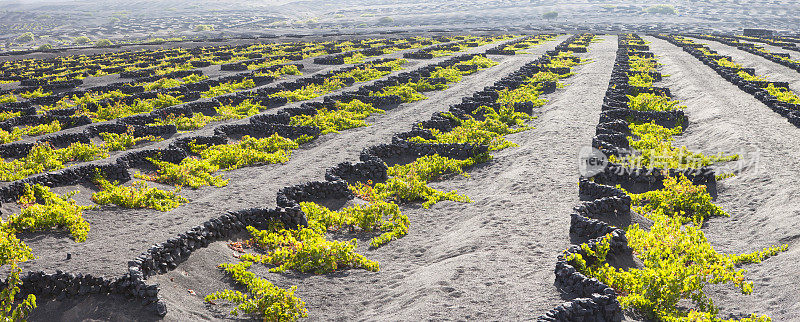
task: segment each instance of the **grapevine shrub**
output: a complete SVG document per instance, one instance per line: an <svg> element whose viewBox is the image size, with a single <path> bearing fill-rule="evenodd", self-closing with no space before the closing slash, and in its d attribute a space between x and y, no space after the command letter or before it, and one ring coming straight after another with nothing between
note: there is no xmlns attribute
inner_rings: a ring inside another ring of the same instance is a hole
<svg viewBox="0 0 800 322"><path fill-rule="evenodd" d="M128 132L119 134L115 133L99 133L105 143L105 147L110 151L123 151L136 145L141 142L148 141L153 142L162 141L164 138L157 137L150 135L139 137L138 138L133 136L132 131L129 130Z"/></svg>
<svg viewBox="0 0 800 322"><path fill-rule="evenodd" d="M455 191L443 192L428 186L428 181L448 172L463 173L463 168L475 164L475 159L457 160L436 155L422 157L408 165L396 165L389 168L388 173L391 177L384 183L379 183L372 185L360 183L350 187L354 194L372 202L395 201L424 201L423 207L428 208L432 205L442 200L448 200L460 202L472 202L467 196L460 195Z"/></svg>
<svg viewBox="0 0 800 322"><path fill-rule="evenodd" d="M202 76L195 74L193 74L179 79L173 78L162 78L152 82L146 83L141 83L137 85L143 86L146 91L152 91L158 89L165 89L177 87L182 85L196 83L209 78L206 76Z"/></svg>
<svg viewBox="0 0 800 322"><path fill-rule="evenodd" d="M77 191L70 192L64 195L59 195L50 191L48 186L25 184L22 195L18 201L21 207L20 214L11 214L2 224L0 230L14 232L47 230L57 227L62 227L67 229L75 241L82 242L86 240L90 227L89 223L82 218L82 211L93 207L80 206L71 198Z"/></svg>
<svg viewBox="0 0 800 322"><path fill-rule="evenodd" d="M13 93L9 93L9 94L0 95L0 104L6 103L17 102L18 100L14 94Z"/></svg>
<svg viewBox="0 0 800 322"><path fill-rule="evenodd" d="M533 102L535 107L540 107L547 103L547 100L541 99L539 97L540 93L540 85L533 82L534 78L529 82L513 90L503 89L498 92L499 97L496 102L504 105L504 106L513 108L513 104L520 102Z"/></svg>
<svg viewBox="0 0 800 322"><path fill-rule="evenodd" d="M788 103L793 104L800 104L800 98L794 93L790 90L786 88L778 87L774 86L774 84L769 84L765 89L769 94L775 96L779 101Z"/></svg>
<svg viewBox="0 0 800 322"><path fill-rule="evenodd" d="M266 138L260 139L253 138L249 136L245 136L238 142L231 144L209 146L192 143L190 145L192 152L198 154L201 159L208 160L210 164L224 170L230 170L253 165L260 164L283 163L288 161L291 151L299 147L298 143L290 139L283 138L276 133L271 136Z"/></svg>
<svg viewBox="0 0 800 322"><path fill-rule="evenodd" d="M631 86L644 87L651 87L653 86L654 78L648 74L643 73L639 73L629 77L629 83Z"/></svg>
<svg viewBox="0 0 800 322"><path fill-rule="evenodd" d="M167 94L158 93L156 98L150 99L138 99L129 105L119 101L109 105L101 106L96 111L92 111L85 107L81 113L91 118L93 122L103 122L142 113L147 113L157 109L168 107L180 104L183 102L180 98Z"/></svg>
<svg viewBox="0 0 800 322"><path fill-rule="evenodd" d="M390 67L392 71L402 69L402 66L408 62L404 58L392 61L376 64L369 63L349 71L340 73L324 80L323 84L309 84L299 89L292 91L283 91L270 95L274 97L283 97L292 102L303 101L327 94L334 91L345 87L346 86L342 79L351 78L358 82L363 82L380 78L392 72L379 70L375 67Z"/></svg>
<svg viewBox="0 0 800 322"><path fill-rule="evenodd" d="M415 89L415 85L407 84L401 84L403 85L390 86L384 87L381 92L375 92L370 95L379 97L388 96L393 96L395 95L400 97L404 103L408 103L427 99L427 97Z"/></svg>
<svg viewBox="0 0 800 322"><path fill-rule="evenodd" d="M665 96L648 93L641 93L635 96L628 95L629 102L628 103L629 108L639 111L669 111L681 109L685 107L677 105L679 101L671 100Z"/></svg>
<svg viewBox="0 0 800 322"><path fill-rule="evenodd" d="M759 251L743 254L721 254L714 250L700 229L705 219L711 216L728 216L719 206L713 204L705 186L692 184L686 177L667 177L664 189L631 195L636 210L654 222L650 230L641 229L638 223L629 226L626 233L628 244L643 262L643 268L631 268L627 270L619 270L606 263L606 256L610 248L608 235L598 243L596 249L591 249L585 244L581 245L586 257L576 253L568 255L568 259L583 273L596 278L615 289L619 295L618 300L624 309L635 308L650 318L668 321L692 321L691 317L702 316L709 320L719 320L716 316L718 309L704 291L705 285L731 283L743 294L750 294L754 288L752 282L745 281L743 269L739 269L738 265L749 263L759 263L763 260L787 249L787 245L767 247ZM747 321L769 321L768 317L752 315ZM684 301L688 301L693 305L687 310Z"/></svg>
<svg viewBox="0 0 800 322"><path fill-rule="evenodd" d="M314 203L306 202L301 203L302 210L306 215L309 222L309 227L321 232L346 229L353 231L357 228L366 232L377 231L385 232L379 236L372 239L370 243L371 247L378 247L387 243L392 240L403 236L407 233L409 221L408 217L401 214L397 204L381 201L377 201L366 205L349 207L337 212Z"/></svg>
<svg viewBox="0 0 800 322"><path fill-rule="evenodd" d="M245 79L239 82L233 82L223 83L218 85L211 88L207 91L202 93L201 96L207 98L219 96L235 92L242 90L257 87L252 79Z"/></svg>
<svg viewBox="0 0 800 322"><path fill-rule="evenodd" d="M220 187L228 185L228 180L222 179L222 175L216 176L211 175L220 168L206 160L189 157L184 159L178 164L176 164L151 158L146 159L158 168L155 174L152 175L136 174L135 177L146 180L163 183L174 184L178 186L188 186L196 189L203 186L211 186Z"/></svg>
<svg viewBox="0 0 800 322"><path fill-rule="evenodd" d="M20 140L23 135L33 136L37 136L54 132L61 130L60 122L56 120L52 122L33 126L15 127L10 132L0 129L0 144L11 143ZM19 112L8 112L0 114L0 118L5 117L11 118L12 117L18 116Z"/></svg>
<svg viewBox="0 0 800 322"><path fill-rule="evenodd" d="M33 258L31 250L24 242L17 238L13 229L7 229L5 224L0 217L0 226L4 226L0 230L0 268L9 272L5 281L7 285L5 289L0 289L0 320L5 321L24 321L36 306L36 296L32 294L28 295L24 300L15 305L15 299L20 290L19 286L23 283L20 278L20 269L18 264Z"/></svg>
<svg viewBox="0 0 800 322"><path fill-rule="evenodd" d="M293 102L309 100L316 97L327 94L334 91L345 87L344 83L341 79L335 78L326 78L322 85L313 84L309 84L299 89L292 91L287 90L278 92L270 96L275 97L285 97L288 101Z"/></svg>
<svg viewBox="0 0 800 322"><path fill-rule="evenodd" d="M249 231L258 245L269 252L265 255L242 254L240 259L247 261L276 265L270 272L283 272L292 269L302 272L312 272L316 274L323 274L346 268L361 268L372 271L378 271L379 267L377 262L366 259L363 255L355 253L357 243L355 239L346 242L325 240L324 232L309 228L303 228L296 230L263 231L248 226Z"/></svg>
<svg viewBox="0 0 800 322"><path fill-rule="evenodd" d="M99 133L105 142L102 146L88 143L75 142L64 148L56 149L46 142L34 145L26 156L9 161L0 160L0 181L10 181L22 179L31 175L64 168L69 162L84 162L107 158L110 151L123 151L143 141L159 141L163 139L151 135L139 137L134 137L131 131L122 134L112 133Z"/></svg>
<svg viewBox="0 0 800 322"><path fill-rule="evenodd" d="M229 104L225 104L215 107L216 115L212 116L207 116L201 113L194 113L192 117L178 116L171 114L164 117L148 125L166 125L168 124L175 125L178 130L182 131L199 129L214 121L222 121L234 119L240 119L252 116L264 110L264 106L250 100L245 100L237 105Z"/></svg>
<svg viewBox="0 0 800 322"><path fill-rule="evenodd" d="M204 301L212 303L217 300L226 300L239 305L230 312L237 316L241 312L263 317L265 321L294 321L307 316L307 310L304 302L295 296L296 286L289 289L281 289L264 279L256 277L254 273L247 271L253 262L245 261L235 264L221 264L220 266L232 279L246 288L249 294L244 294L238 291L226 290L207 295Z"/></svg>
<svg viewBox="0 0 800 322"><path fill-rule="evenodd" d="M0 122L16 117L17 117L21 115L21 112L13 112L8 111L4 112L0 112ZM8 133L8 132L3 130L3 132Z"/></svg>
<svg viewBox="0 0 800 322"><path fill-rule="evenodd" d="M25 321L36 306L36 295L30 294L20 302L15 302L22 283L18 264L34 258L31 249L15 235L21 232L46 230L58 227L67 228L76 242L82 242L86 240L90 226L82 217L82 211L92 207L78 206L71 197L78 191L71 192L64 195L59 195L50 191L49 187L38 185L31 185L26 183L22 194L17 201L21 208L20 213L9 215L6 219L0 218L0 268L9 273L5 281L7 285L5 289L0 289L0 321Z"/></svg>
<svg viewBox="0 0 800 322"><path fill-rule="evenodd" d="M462 71L453 66L448 67L439 67L430 73L430 78L444 78L447 83L432 84L424 78L415 83L411 81L397 85L384 87L381 91L371 93L370 96L390 96L395 95L400 96L404 103L413 102L428 99L422 92L437 90L442 90L448 88L447 84L461 81L463 76L473 73L477 70L470 70ZM497 65L498 63L486 57L480 56L475 56L471 59L460 63L462 65L476 66L478 70L488 68Z"/></svg>
<svg viewBox="0 0 800 322"><path fill-rule="evenodd" d="M633 71L646 73L653 72L657 72L659 64L656 59L652 58L646 58L642 56L634 54L629 55L629 60L630 70Z"/></svg>
<svg viewBox="0 0 800 322"><path fill-rule="evenodd" d="M370 104L364 103L359 100L354 100L348 103L336 102L336 110L318 109L316 114L312 115L298 115L291 118L290 125L297 126L314 126L320 128L321 134L336 133L341 130L359 127L363 127L369 125L363 120L373 113L384 113L383 110L375 108Z"/></svg>
<svg viewBox="0 0 800 322"><path fill-rule="evenodd" d="M43 97L47 96L52 95L52 92L44 92L43 88L39 87L38 89L31 91L26 92L24 93L20 93L20 97L21 96L26 99L30 99L34 98Z"/></svg>
<svg viewBox="0 0 800 322"><path fill-rule="evenodd" d="M177 207L188 200L178 195L179 188L172 191L161 190L150 186L146 183L142 181L134 181L131 186L121 186L116 182L113 183L99 176L94 179L96 183L102 190L92 195L92 200L96 203L102 205L113 204L123 208L148 208L160 211L168 211Z"/></svg>
<svg viewBox="0 0 800 322"><path fill-rule="evenodd" d="M435 138L433 139L424 139L419 137L415 137L408 139L413 142L428 143L470 143L489 146L490 150L494 151L516 146L513 142L507 140L504 136L508 134L512 134L531 129L531 127L524 126L524 121L531 117L521 112L515 112L513 107L502 107L497 110L490 107L483 106L474 113L484 112L485 118L482 122L469 115L466 119L461 119L449 114L449 117L460 124L449 132L443 132L436 129L429 129Z"/></svg>
<svg viewBox="0 0 800 322"><path fill-rule="evenodd" d="M715 163L738 160L738 155L725 156L721 153L713 156L707 156L703 154L689 151L686 146L676 147L672 146L673 136L680 134L683 130L680 126L670 129L654 123L646 123L642 124L630 124L629 128L634 136L627 137L631 148L639 152L639 154L620 158L613 155L608 159L612 162L619 163L632 168L678 168L682 169L691 168L695 169Z"/></svg>

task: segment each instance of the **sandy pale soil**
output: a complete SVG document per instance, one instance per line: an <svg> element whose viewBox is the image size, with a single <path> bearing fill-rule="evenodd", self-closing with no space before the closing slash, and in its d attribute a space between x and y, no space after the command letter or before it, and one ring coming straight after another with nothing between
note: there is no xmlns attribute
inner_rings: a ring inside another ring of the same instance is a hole
<svg viewBox="0 0 800 322"><path fill-rule="evenodd" d="M437 312L453 318L477 317L480 312L496 317L515 315L529 318L540 314L562 301L552 286L552 269L556 254L566 246L568 223L564 218L577 199L574 153L558 156L565 151L577 151L577 145L589 143L613 59L616 40L609 37L605 42L592 45L589 57L597 61L579 69L577 75L567 81L573 85L550 96L553 101L535 123L540 128L512 137L522 146L499 154L495 162L474 171L473 178L449 181L445 183L470 195L477 202L470 204L443 203L430 210L411 208L403 209L412 219L410 235L376 251L363 250L367 256L382 263L382 272L346 271L339 275L305 276L269 274L268 278L280 286L299 285L298 295L308 302L312 319L393 319L402 306L403 316L434 317ZM567 37L563 36L530 51L531 55L497 57L499 65L465 78L446 91L430 93L428 100L403 105L369 121L374 125L323 137L297 151L287 164L247 168L225 173L232 181L227 188L183 192L192 202L167 213L125 210L116 211L113 218L105 214L86 212L93 229L86 243L77 244L67 239L41 236L30 245L45 255L33 265L49 270L67 266L64 270L114 276L122 273L127 262L155 242L160 242L225 211L250 207L273 207L277 190L285 186L323 178L325 169L344 161L356 161L359 152L365 147L389 141L392 134L409 129L411 125L479 90L541 55ZM200 296L232 286L214 266L234 260L223 242L219 242L195 253L175 271L151 278L149 282L159 283L170 311L166 320L214 319L225 316L223 308L206 309ZM85 300L41 303L36 318L76 319L95 318L99 319L148 318L148 312L136 313L138 303L95 297ZM71 252L74 258L69 263L59 258L65 252ZM512 295L522 291L531 294L523 299ZM253 270L265 274L266 269Z"/></svg>
<svg viewBox="0 0 800 322"><path fill-rule="evenodd" d="M671 88L673 94L687 106L686 110L691 124L678 143L706 153L742 153L743 164L750 164L734 177L720 181L717 203L730 213L731 218L712 218L704 230L710 242L718 251L726 253L744 253L781 243L788 243L789 250L759 264L746 265L746 277L755 283L752 295L742 295L731 286L714 286L706 289L721 310L721 317L735 317L752 313L767 314L775 321L796 321L800 315L800 296L797 292L797 278L800 274L797 225L800 221L800 206L796 201L800 193L796 180L800 174L800 130L751 96L726 81L693 57L667 42L649 37L651 51L660 56L660 62L664 64L662 73L671 75L662 84ZM791 82L797 90L798 74L780 65L772 63L760 57L718 43L703 41L723 54L732 56L736 62L748 67L755 67L758 73L771 79Z"/></svg>

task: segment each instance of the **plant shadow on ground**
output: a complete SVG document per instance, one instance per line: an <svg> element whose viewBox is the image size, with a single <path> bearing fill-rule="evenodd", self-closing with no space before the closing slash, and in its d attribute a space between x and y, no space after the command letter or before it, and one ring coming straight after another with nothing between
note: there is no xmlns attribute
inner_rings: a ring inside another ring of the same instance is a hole
<svg viewBox="0 0 800 322"><path fill-rule="evenodd" d="M212 314L214 318L235 321L256 321L255 317L245 314L241 314L237 316L231 314L231 310L237 307L237 304L224 301L216 301L212 303L202 301L207 310ZM222 282L229 286L229 290L238 291L247 294L248 290L246 286L236 282L230 275L226 274L222 279ZM254 265L250 270L257 271L259 268ZM260 276L265 274L256 274Z"/></svg>
<svg viewBox="0 0 800 322"><path fill-rule="evenodd" d="M52 308L45 310L34 310L33 314L30 318L31 321L56 321L79 320L110 321L160 321L163 319L154 314L142 314L143 308L138 300L130 299L126 296L113 294L107 295L92 294L59 301L53 296L37 296L37 302L40 307L48 306Z"/></svg>
<svg viewBox="0 0 800 322"><path fill-rule="evenodd" d="M18 238L26 242L38 242L46 238L50 238L71 240L72 238L69 231L52 230L47 230L43 231L26 231L18 234Z"/></svg>

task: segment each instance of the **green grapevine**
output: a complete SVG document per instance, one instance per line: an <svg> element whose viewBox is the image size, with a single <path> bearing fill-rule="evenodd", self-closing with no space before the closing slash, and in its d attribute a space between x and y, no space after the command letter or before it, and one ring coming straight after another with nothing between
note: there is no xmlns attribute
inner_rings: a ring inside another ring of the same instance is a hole
<svg viewBox="0 0 800 322"><path fill-rule="evenodd" d="M240 311L247 314L252 314L263 317L265 321L294 321L307 316L307 310L304 302L295 296L296 287L287 290L278 288L264 279L256 277L254 273L247 271L253 262L245 261L235 264L223 264L219 267L230 275L233 280L247 288L249 294L244 294L238 291L226 290L211 294L206 297L204 301L212 303L217 300L223 299L239 305L230 312L234 315L238 315Z"/></svg>
<svg viewBox="0 0 800 322"><path fill-rule="evenodd" d="M113 204L125 208L149 208L164 212L171 210L188 201L179 195L180 187L172 191L167 191L151 187L142 181L134 181L131 186L121 186L116 182L113 183L97 175L95 182L102 189L92 195L92 200L96 203L102 205Z"/></svg>
<svg viewBox="0 0 800 322"><path fill-rule="evenodd" d="M90 228L89 223L82 218L82 211L93 207L79 206L71 197L79 192L75 191L62 195L51 192L49 187L36 184L32 186L25 183L23 194L18 201L22 208L19 214L11 214L2 225L0 231L10 231L19 232L28 230L33 231L50 229L54 227L63 227L69 230L74 240L81 243L86 240Z"/></svg>

